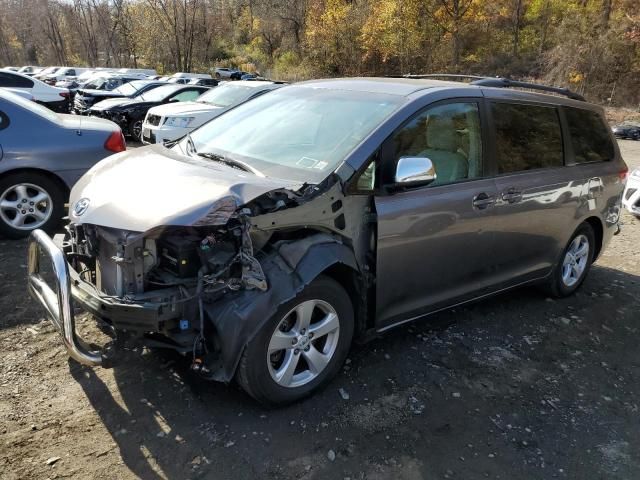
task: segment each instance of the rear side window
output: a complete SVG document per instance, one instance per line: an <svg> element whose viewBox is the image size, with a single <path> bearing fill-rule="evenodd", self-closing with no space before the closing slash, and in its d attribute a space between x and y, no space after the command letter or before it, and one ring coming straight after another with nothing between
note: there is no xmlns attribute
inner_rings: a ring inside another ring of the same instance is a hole
<svg viewBox="0 0 640 480"><path fill-rule="evenodd" d="M569 128L576 163L584 163L606 161L613 159L615 152L609 131L602 117L596 112L575 108L565 107L565 113Z"/></svg>
<svg viewBox="0 0 640 480"><path fill-rule="evenodd" d="M563 152L561 128L557 108L534 105L503 103L492 103L492 113L496 131L496 150L499 173L507 173L562 166L563 162Z"/></svg>
<svg viewBox="0 0 640 480"><path fill-rule="evenodd" d="M34 84L32 80L16 75L11 74L6 72L0 72L0 87L19 88L32 88Z"/></svg>

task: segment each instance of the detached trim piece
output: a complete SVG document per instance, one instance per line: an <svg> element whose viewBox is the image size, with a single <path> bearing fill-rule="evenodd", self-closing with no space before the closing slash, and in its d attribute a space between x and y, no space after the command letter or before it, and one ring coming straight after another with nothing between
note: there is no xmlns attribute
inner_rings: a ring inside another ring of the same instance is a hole
<svg viewBox="0 0 640 480"><path fill-rule="evenodd" d="M70 356L81 364L92 366L102 366L102 356L100 352L90 351L82 340L77 336L75 328L75 318L73 312L69 270L64 254L54 243L48 235L38 228L31 233L28 244L28 284L31 295L46 309L49 319L61 335L64 345ZM57 289L57 294L51 289L40 275L40 254L45 254L51 262Z"/></svg>

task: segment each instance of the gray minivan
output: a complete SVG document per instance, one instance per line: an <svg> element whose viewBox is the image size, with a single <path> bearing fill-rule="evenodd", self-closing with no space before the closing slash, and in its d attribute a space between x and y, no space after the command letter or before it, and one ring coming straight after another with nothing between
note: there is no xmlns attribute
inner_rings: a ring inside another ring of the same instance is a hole
<svg viewBox="0 0 640 480"><path fill-rule="evenodd" d="M621 198L627 170L600 109L567 90L500 79L476 79L471 83L411 78L347 78L305 82L285 87L236 108L195 130L169 149L158 144L115 155L94 166L72 189L67 234L51 239L39 230L32 235L29 248L29 287L60 331L70 355L83 364L111 366L124 346L166 347L182 353L203 377L226 382L235 379L251 396L265 403L280 404L300 399L326 384L339 371L354 338L382 331L437 311L522 285L540 284L556 297L570 295L581 285L592 264L618 229ZM100 350L92 350L76 336L72 303L90 312L115 341ZM39 274L39 251L51 258L57 278L57 294Z"/></svg>

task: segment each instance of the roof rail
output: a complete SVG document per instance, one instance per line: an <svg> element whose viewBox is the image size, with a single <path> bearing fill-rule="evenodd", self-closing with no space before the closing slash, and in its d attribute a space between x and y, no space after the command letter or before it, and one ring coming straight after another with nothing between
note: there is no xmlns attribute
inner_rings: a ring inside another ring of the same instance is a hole
<svg viewBox="0 0 640 480"><path fill-rule="evenodd" d="M508 78L458 74L429 74L419 75L407 74L396 78L403 78L426 79L430 78L437 79L450 79L456 81L461 81L465 79L471 79L470 85L501 88L519 88L549 92L568 97L568 98L580 101L586 101L586 99L581 95L566 88L537 84L535 83L512 80Z"/></svg>
<svg viewBox="0 0 640 480"><path fill-rule="evenodd" d="M485 77L471 82L472 85L489 87L506 88L521 88L549 92L559 94L578 101L586 101L583 96L566 88L538 84L513 80L506 78L497 78Z"/></svg>
<svg viewBox="0 0 640 480"><path fill-rule="evenodd" d="M453 80L460 81L464 79L481 80L489 77L473 75L455 74L448 74L406 74L401 76L401 78L425 79L432 78L449 78Z"/></svg>

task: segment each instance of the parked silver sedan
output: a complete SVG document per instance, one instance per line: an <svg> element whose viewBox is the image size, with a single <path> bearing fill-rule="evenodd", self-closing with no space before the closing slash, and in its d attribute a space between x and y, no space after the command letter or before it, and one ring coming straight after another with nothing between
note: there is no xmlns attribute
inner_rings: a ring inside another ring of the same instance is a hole
<svg viewBox="0 0 640 480"><path fill-rule="evenodd" d="M119 127L111 121L55 113L42 106L4 90L0 90L0 234L12 238L27 236L35 228L46 229L54 227L64 215L64 205L68 198L70 189L85 172L100 160L112 154L126 149L125 140Z"/></svg>

